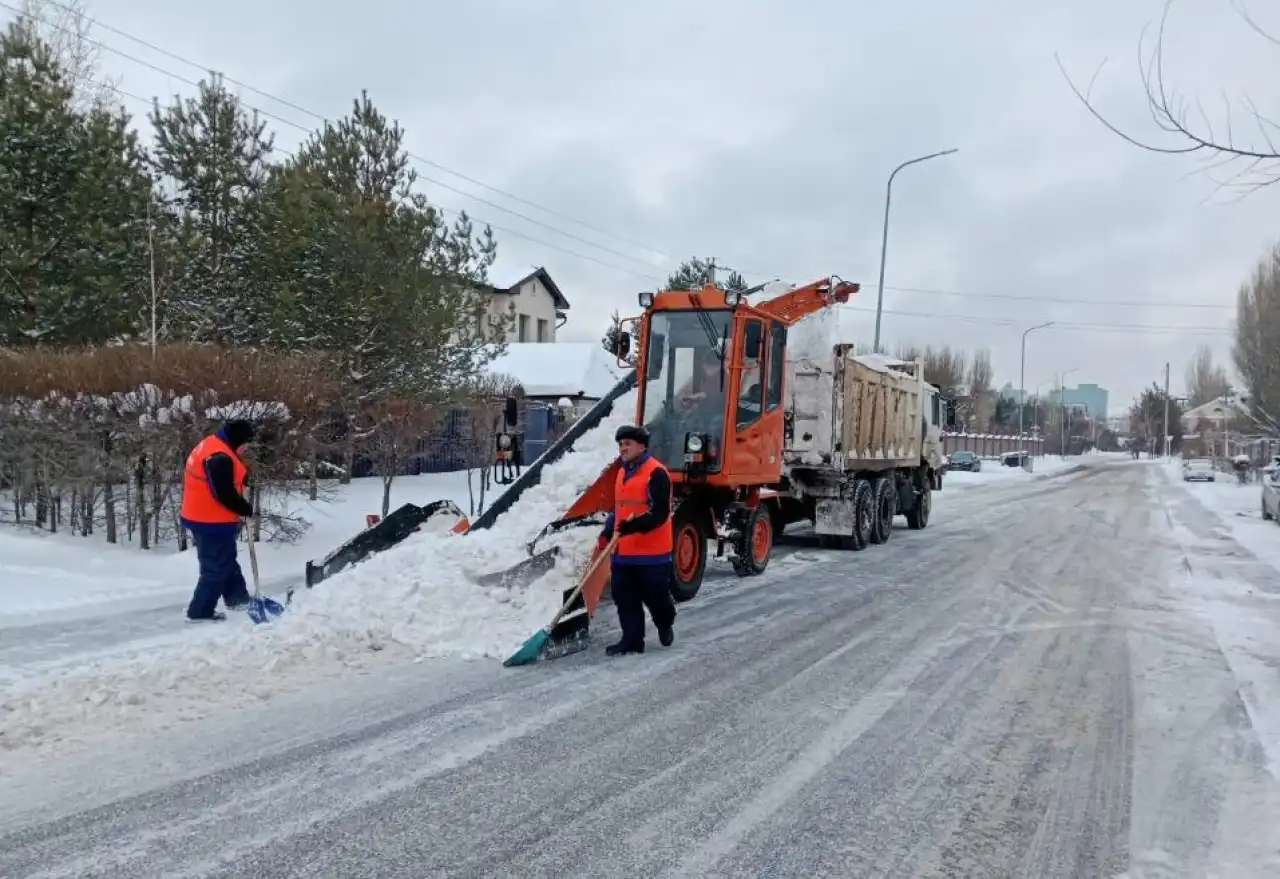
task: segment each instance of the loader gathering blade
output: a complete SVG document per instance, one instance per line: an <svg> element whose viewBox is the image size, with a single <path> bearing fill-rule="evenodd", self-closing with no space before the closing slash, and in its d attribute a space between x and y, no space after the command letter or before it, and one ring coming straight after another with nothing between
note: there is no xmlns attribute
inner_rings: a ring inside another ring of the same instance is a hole
<svg viewBox="0 0 1280 879"><path fill-rule="evenodd" d="M555 567L556 559L560 552L560 547L553 547L531 557L506 570L482 575L476 578L476 583L485 588L502 588L509 589L526 588Z"/></svg>

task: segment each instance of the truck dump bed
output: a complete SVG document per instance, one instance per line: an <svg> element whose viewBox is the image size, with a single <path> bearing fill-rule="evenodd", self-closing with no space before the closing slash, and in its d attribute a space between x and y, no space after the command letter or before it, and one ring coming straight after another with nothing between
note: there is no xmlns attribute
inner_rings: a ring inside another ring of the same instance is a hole
<svg viewBox="0 0 1280 879"><path fill-rule="evenodd" d="M919 465L922 451L924 390L920 361L907 363L881 354L853 355L851 346L838 346L829 361L820 364L808 358L788 363L788 404L792 411L794 430L784 447L784 460L788 465L802 467L831 467L838 470L878 470Z"/></svg>

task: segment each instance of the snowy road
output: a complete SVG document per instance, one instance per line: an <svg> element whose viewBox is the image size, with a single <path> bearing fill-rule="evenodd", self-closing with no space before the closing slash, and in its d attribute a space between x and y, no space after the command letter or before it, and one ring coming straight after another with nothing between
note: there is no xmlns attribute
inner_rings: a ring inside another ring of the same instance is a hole
<svg viewBox="0 0 1280 879"><path fill-rule="evenodd" d="M1231 614L1254 623L1280 614L1280 578L1215 526L1210 514L1156 465L1095 462L1079 473L989 488L938 506L928 531L897 530L890 545L859 554L831 554L780 581L725 581L680 610L677 645L633 659L605 660L600 649L516 672L477 662L423 662L169 732L144 743L0 778L0 875L8 877L166 877L819 876L1062 877L1280 876L1276 709L1263 698L1276 683L1280 657L1240 634Z"/></svg>

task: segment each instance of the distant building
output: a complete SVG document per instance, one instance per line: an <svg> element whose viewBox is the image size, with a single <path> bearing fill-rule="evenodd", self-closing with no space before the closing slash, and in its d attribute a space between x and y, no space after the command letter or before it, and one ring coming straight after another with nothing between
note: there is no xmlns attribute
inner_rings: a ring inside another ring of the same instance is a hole
<svg viewBox="0 0 1280 879"><path fill-rule="evenodd" d="M494 273L485 289L489 295L489 314L496 319L510 316L511 321L506 340L513 343L555 343L556 330L566 322L569 303L544 267L521 273Z"/></svg>
<svg viewBox="0 0 1280 879"><path fill-rule="evenodd" d="M1051 402L1056 405L1064 405L1075 410L1085 412L1093 419L1105 419L1108 415L1108 390L1095 384L1081 384L1073 388L1055 389L1048 395Z"/></svg>

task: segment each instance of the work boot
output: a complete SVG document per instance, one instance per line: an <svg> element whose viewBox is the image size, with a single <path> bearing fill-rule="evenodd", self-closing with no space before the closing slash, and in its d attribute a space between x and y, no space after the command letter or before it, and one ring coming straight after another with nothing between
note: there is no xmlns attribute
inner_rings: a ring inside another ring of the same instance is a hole
<svg viewBox="0 0 1280 879"><path fill-rule="evenodd" d="M618 656L632 653L643 654L645 648L642 642L638 647L629 645L624 641L620 641L616 643L608 646L605 651L607 656Z"/></svg>
<svg viewBox="0 0 1280 879"><path fill-rule="evenodd" d="M674 632L672 624L658 628L659 641L663 647L667 647L671 646L674 640Z"/></svg>

